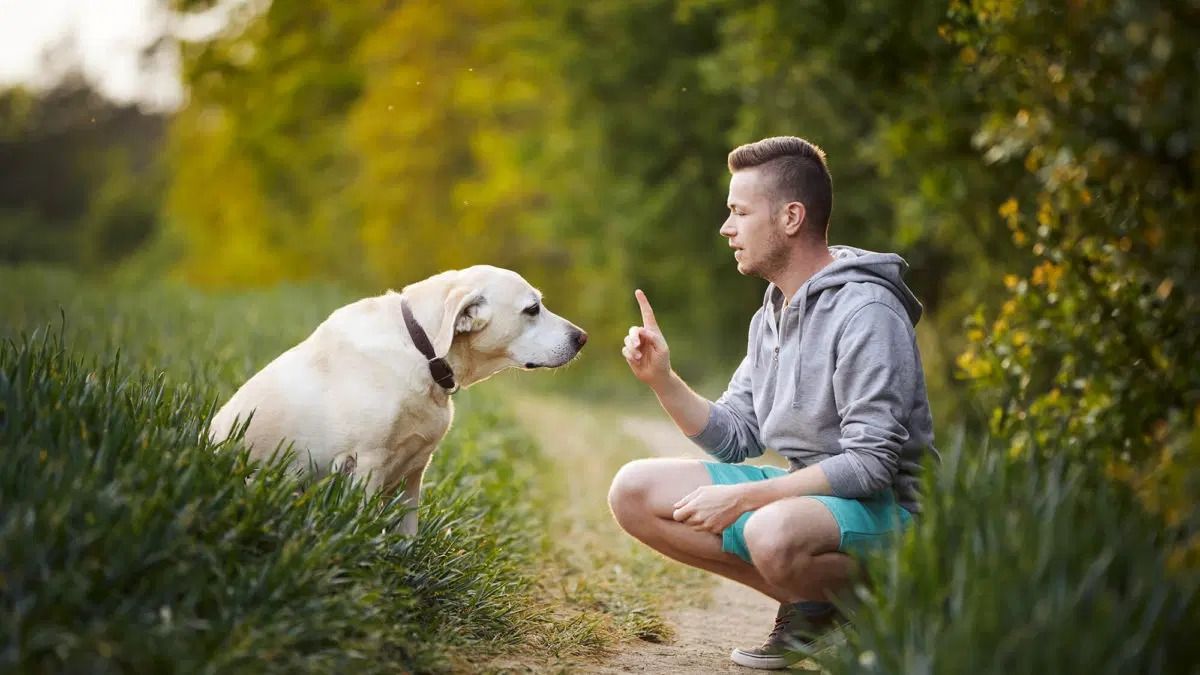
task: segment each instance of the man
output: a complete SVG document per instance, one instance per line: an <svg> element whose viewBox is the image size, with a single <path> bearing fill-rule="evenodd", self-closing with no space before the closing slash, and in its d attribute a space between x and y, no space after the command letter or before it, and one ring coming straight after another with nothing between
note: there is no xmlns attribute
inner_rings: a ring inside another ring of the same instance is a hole
<svg viewBox="0 0 1200 675"><path fill-rule="evenodd" d="M914 329L922 307L900 277L907 266L900 256L827 245L833 185L822 150L797 137L774 137L736 148L730 154L729 217L719 230L733 249L738 272L770 281L761 307L750 322L748 352L724 393L715 403L698 396L671 368L668 347L646 295L636 290L644 325L631 327L622 351L634 375L653 389L663 407L683 433L720 462L673 459L642 459L624 466L613 480L609 499L615 518L628 533L671 558L736 580L781 602L774 629L762 647L735 649L730 658L752 668L775 669L789 665L788 648L836 624L836 610L828 601L848 586L854 565L851 555L884 541L908 524L917 509L916 474L925 452L932 452L932 423ZM791 470L738 464L768 447L788 458Z"/></svg>

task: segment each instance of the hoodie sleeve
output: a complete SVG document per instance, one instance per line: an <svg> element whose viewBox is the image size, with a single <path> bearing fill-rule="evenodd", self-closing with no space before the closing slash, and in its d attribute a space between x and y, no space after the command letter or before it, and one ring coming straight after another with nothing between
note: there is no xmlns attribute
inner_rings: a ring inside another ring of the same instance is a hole
<svg viewBox="0 0 1200 675"><path fill-rule="evenodd" d="M864 306L848 319L837 344L837 359L833 380L835 402L841 419L840 453L820 462L836 497L863 498L892 486L898 470L900 450L910 436L907 426L917 379L917 363L912 323L887 305L877 301Z"/></svg>
<svg viewBox="0 0 1200 675"><path fill-rule="evenodd" d="M764 450L759 437L759 426L753 403L753 387L751 377L753 365L751 357L747 355L735 372L724 394L710 405L709 416L705 427L698 434L688 437L706 452L722 462L737 463L762 454Z"/></svg>

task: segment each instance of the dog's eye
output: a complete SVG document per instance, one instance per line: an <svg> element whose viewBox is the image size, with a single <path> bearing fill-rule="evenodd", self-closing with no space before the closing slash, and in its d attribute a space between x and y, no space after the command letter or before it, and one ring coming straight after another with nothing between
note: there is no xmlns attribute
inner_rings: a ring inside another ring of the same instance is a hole
<svg viewBox="0 0 1200 675"><path fill-rule="evenodd" d="M523 313L530 316L537 316L540 312L540 303L535 303L523 309Z"/></svg>

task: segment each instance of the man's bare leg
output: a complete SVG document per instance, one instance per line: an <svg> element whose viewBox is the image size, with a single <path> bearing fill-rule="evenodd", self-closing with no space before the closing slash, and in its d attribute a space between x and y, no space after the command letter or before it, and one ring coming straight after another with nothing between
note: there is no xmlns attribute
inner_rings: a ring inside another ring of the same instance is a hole
<svg viewBox="0 0 1200 675"><path fill-rule="evenodd" d="M774 628L761 647L734 649L730 657L735 663L757 669L776 669L785 667L797 658L789 652L795 639L804 640L835 625L836 616L827 609L815 610L790 604L800 601L825 601L846 587L854 568L851 557L839 552L840 530L835 518L820 501L803 497L780 500L755 511L746 522L743 534L753 565L732 554L722 552L720 535L695 530L673 519L674 503L698 487L713 484L707 469L697 460L639 460L626 465L615 477L608 497L615 517L627 532L663 554L689 565L713 572L756 589L781 603Z"/></svg>
<svg viewBox="0 0 1200 675"><path fill-rule="evenodd" d="M700 461L681 459L645 459L629 463L615 476L609 496L610 506L618 522L628 533L669 557L689 565L716 573L753 588L778 601L786 603L804 600L827 600L847 586L855 568L852 558L839 552L840 530L832 514L819 501L803 497L781 500L756 511L747 522L744 534L754 565L721 550L721 536L699 531L673 520L674 503L698 487L713 484L708 471Z"/></svg>
<svg viewBox="0 0 1200 675"><path fill-rule="evenodd" d="M667 556L685 564L719 574L755 589L781 602L786 602L791 593L766 581L756 568L734 555L721 551L721 536L696 530L673 519L674 503L698 487L712 484L708 471L699 461L682 459L645 459L632 462L622 467L614 479L609 494L609 503L617 522L631 535Z"/></svg>
<svg viewBox="0 0 1200 675"><path fill-rule="evenodd" d="M755 511L745 525L744 534L746 545L760 575L770 584L786 591L785 602L808 600L831 600L836 593L848 588L856 567L852 558L839 550L841 533L837 521L825 505L806 496L780 500Z"/></svg>

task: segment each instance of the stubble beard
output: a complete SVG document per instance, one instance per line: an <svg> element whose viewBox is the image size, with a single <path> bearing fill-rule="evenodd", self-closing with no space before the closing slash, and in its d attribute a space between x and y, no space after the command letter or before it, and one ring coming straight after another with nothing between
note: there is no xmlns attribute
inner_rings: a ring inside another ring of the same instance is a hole
<svg viewBox="0 0 1200 675"><path fill-rule="evenodd" d="M788 261L788 252L784 235L772 230L766 245L766 257L752 266L745 266L739 265L739 271L744 275L757 277L773 283L775 279L786 269Z"/></svg>

